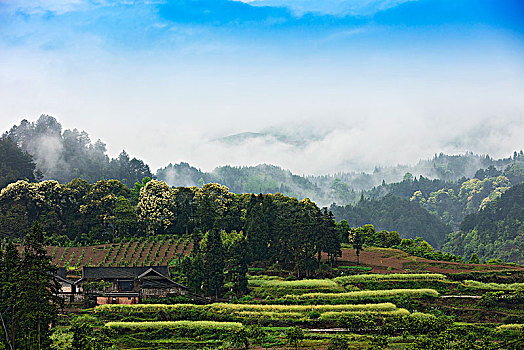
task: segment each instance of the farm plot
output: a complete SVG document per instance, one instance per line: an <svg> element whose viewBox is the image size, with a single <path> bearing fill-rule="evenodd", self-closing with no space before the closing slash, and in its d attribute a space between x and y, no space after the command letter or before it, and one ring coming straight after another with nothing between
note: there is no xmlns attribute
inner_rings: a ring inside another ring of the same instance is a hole
<svg viewBox="0 0 524 350"><path fill-rule="evenodd" d="M410 314L407 310L398 308L392 303L349 305L280 305L215 303L207 305L178 304L172 305L157 304L143 305L104 305L96 307L94 311L101 319L110 320L116 319L139 320L189 320L193 321L200 320L218 321L223 322L228 321L265 323L277 321L281 324L308 323L322 323L326 321L335 321L342 316L355 315L363 315L387 317L392 316L402 316Z"/></svg>
<svg viewBox="0 0 524 350"><path fill-rule="evenodd" d="M185 255L189 254L192 248L192 244L189 238L185 237L175 237L171 238L163 237L153 237L149 238L142 238L132 241L84 247L61 247L51 246L47 247L47 253L52 259L53 263L60 267L65 267L69 269L78 269L84 266L95 266L108 267L125 266L123 267L134 266L167 265Z"/></svg>
<svg viewBox="0 0 524 350"><path fill-rule="evenodd" d="M286 281L279 279L257 278L250 278L248 281L248 286L253 289L251 294L252 296L264 298L269 297L280 297L289 294L301 294L320 291L323 292L329 292L334 293L347 291L343 287L332 280L326 279L299 280L291 281Z"/></svg>
<svg viewBox="0 0 524 350"><path fill-rule="evenodd" d="M431 299L439 297L439 293L432 289L393 289L391 290L374 290L358 291L342 293L308 293L300 295L286 295L281 301L292 303L309 303L313 302L319 304L334 304L357 303L368 303L390 301L400 298Z"/></svg>

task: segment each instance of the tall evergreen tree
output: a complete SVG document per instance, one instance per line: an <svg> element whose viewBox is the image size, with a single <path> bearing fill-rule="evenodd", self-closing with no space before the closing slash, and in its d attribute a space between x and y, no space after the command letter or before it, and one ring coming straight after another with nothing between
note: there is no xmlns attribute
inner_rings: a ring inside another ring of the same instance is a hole
<svg viewBox="0 0 524 350"><path fill-rule="evenodd" d="M24 241L22 258L16 283L16 301L13 305L14 309L13 315L16 320L17 335L15 343L17 348L26 349L48 349L50 345L50 325L58 319L58 308L63 301L58 296L59 284L55 277L56 268L51 262L51 257L47 256L44 246L44 237L39 225L35 224L33 228Z"/></svg>
<svg viewBox="0 0 524 350"><path fill-rule="evenodd" d="M217 298L221 296L223 290L224 280L224 269L225 265L224 260L224 249L220 234L217 230L211 230L206 233L201 243L201 247L206 275L204 282L204 288L207 294L208 295Z"/></svg>
<svg viewBox="0 0 524 350"><path fill-rule="evenodd" d="M246 275L248 270L247 265L247 258L246 254L247 248L247 243L243 232L239 232L233 231L229 233L222 231L222 240L226 254L225 265L225 283L230 286L232 292L237 295L241 295L247 292L247 284L248 284Z"/></svg>

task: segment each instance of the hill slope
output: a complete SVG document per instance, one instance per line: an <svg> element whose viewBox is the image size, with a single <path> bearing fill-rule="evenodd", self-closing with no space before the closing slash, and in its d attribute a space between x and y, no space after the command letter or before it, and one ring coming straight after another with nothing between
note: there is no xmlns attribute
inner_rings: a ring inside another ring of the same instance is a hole
<svg viewBox="0 0 524 350"><path fill-rule="evenodd" d="M450 234L447 242L443 248L451 253L466 256L476 253L481 258L487 259L498 258L519 263L524 263L524 183L510 188L499 198L492 201L477 213L469 215L463 221L458 232Z"/></svg>
<svg viewBox="0 0 524 350"><path fill-rule="evenodd" d="M366 199L362 198L357 204L353 205L342 206L332 205L330 209L334 214L337 220L346 219L351 226L362 226L366 224L373 224L377 230L396 230L404 238L414 238L418 236L423 238L435 247L440 248L445 241L446 235L452 230L437 217L431 214L414 202L389 194L380 199Z"/></svg>

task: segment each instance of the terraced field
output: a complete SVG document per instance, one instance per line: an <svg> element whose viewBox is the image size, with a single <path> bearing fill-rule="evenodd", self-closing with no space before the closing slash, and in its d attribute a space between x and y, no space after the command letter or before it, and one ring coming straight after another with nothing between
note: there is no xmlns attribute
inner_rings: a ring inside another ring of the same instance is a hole
<svg viewBox="0 0 524 350"><path fill-rule="evenodd" d="M170 262L190 253L192 246L190 239L186 238L175 238L167 239L164 238L160 239L149 239L126 242L83 247L63 247L47 246L47 252L53 259L53 263L61 267L80 268L83 266L102 266L107 267L126 266L137 266L168 265Z"/></svg>

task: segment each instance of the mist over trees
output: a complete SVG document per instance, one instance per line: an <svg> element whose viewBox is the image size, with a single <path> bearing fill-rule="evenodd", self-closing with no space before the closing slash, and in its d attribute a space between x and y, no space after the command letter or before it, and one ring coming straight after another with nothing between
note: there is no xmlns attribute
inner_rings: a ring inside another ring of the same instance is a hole
<svg viewBox="0 0 524 350"><path fill-rule="evenodd" d="M36 166L31 155L19 148L16 143L9 138L0 138L0 189L12 182L16 182L18 180L26 180L32 182L39 180L41 178L42 174L36 170Z"/></svg>
<svg viewBox="0 0 524 350"><path fill-rule="evenodd" d="M132 158L123 150L117 158L110 159L106 153L106 146L100 139L93 143L86 132L75 129L71 130L67 129L62 131L62 126L54 117L43 115L35 122L30 122L24 119L19 125L15 125L3 135L3 139L8 138L15 142L22 150L32 155L37 168L42 173L43 179L52 179L64 183L68 182L76 178L81 178L91 183L104 179L118 179L128 186L132 186L136 182L152 175L148 165L141 160Z"/></svg>
<svg viewBox="0 0 524 350"><path fill-rule="evenodd" d="M99 140L93 143L85 131L64 130L54 117L43 115L35 122L22 121L0 137L0 188L5 187L0 196L0 231L20 238L36 220L41 222L45 231L58 243L73 242L80 244L109 241L123 237L141 235L218 231L243 232L255 258L258 251L263 257L270 253L265 246L271 239L272 212L279 198L304 198L308 201L330 206L337 220L346 219L351 227L373 224L380 230L396 230L404 238L421 237L437 248L443 246L450 232L459 230L465 218L482 210L511 188L524 181L524 153L520 151L507 158L499 159L469 153L453 156L440 154L411 166L378 167L371 173L342 173L320 176L299 176L277 166L264 164L256 166L221 166L207 173L186 163L171 164L157 171L156 178L165 182L155 181L148 165L124 152L112 160L107 156L105 144ZM240 193L273 193L254 206L252 198L245 204L247 196ZM498 246L478 255L484 257L500 256ZM447 245L465 241L456 234L451 235ZM252 210L254 217L245 217L242 210ZM55 180L37 183L40 179ZM294 205L285 210L296 210Z"/></svg>

